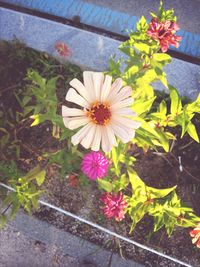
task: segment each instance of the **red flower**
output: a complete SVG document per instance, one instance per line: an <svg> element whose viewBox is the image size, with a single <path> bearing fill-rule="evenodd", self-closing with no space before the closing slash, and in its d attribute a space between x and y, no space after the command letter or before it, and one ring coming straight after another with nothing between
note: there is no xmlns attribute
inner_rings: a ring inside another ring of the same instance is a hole
<svg viewBox="0 0 200 267"><path fill-rule="evenodd" d="M79 185L79 180L77 176L78 175L70 174L68 177L69 181L69 185L73 187L78 187Z"/></svg>
<svg viewBox="0 0 200 267"><path fill-rule="evenodd" d="M124 200L124 196L122 192L117 193L119 194L113 193L114 194L108 193L107 192L103 194L100 199L100 200L106 205L102 208L104 213L107 218L111 218L114 217L116 221L120 221L125 218L124 217L125 213L125 209L127 205L126 201Z"/></svg>
<svg viewBox="0 0 200 267"><path fill-rule="evenodd" d="M196 245L199 249L200 247L200 223L198 223L196 227L195 226L194 230L190 231L190 235L192 238L192 243Z"/></svg>
<svg viewBox="0 0 200 267"><path fill-rule="evenodd" d="M69 48L65 43L61 42L60 42L56 44L55 47L56 51L58 52L60 56L66 57L71 55L71 52Z"/></svg>
<svg viewBox="0 0 200 267"><path fill-rule="evenodd" d="M179 26L175 22L168 20L161 22L158 21L158 18L153 18L150 23L149 25L149 29L147 30L147 34L160 43L161 49L162 52L166 52L171 44L173 47L174 45L177 49L179 47L179 43L182 39L182 37L178 36L175 35L176 31L179 30Z"/></svg>

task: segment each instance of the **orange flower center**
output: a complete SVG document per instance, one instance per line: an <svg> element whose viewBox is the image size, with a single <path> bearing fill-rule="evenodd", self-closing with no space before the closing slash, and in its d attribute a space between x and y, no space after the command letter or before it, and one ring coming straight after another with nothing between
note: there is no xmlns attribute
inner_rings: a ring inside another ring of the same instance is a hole
<svg viewBox="0 0 200 267"><path fill-rule="evenodd" d="M90 109L89 109L87 114L90 119L96 124L101 125L106 125L110 120L111 116L111 112L108 105L104 103L105 104L99 102L95 103L94 103Z"/></svg>

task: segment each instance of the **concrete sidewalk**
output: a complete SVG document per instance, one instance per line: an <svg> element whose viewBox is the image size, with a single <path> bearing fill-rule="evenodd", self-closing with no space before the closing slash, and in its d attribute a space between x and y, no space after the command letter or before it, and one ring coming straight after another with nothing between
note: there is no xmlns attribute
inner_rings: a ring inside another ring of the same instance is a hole
<svg viewBox="0 0 200 267"><path fill-rule="evenodd" d="M91 69L101 71L106 71L108 68L109 58L115 53L117 58L125 56L117 49L121 42L102 35L86 31L45 19L29 15L3 8L0 8L0 25L2 25L0 35L0 39L7 40L13 40L14 36L31 47L37 50L44 51L56 57L55 44L58 42L63 42L67 44L72 52L72 56L68 59L72 62L84 68L82 69ZM200 66L177 59L173 58L172 63L166 66L165 69L169 83L177 88L182 96L186 96L190 98L195 99L200 91ZM164 86L159 83L154 85L156 90L163 90Z"/></svg>
<svg viewBox="0 0 200 267"><path fill-rule="evenodd" d="M9 3L13 4L15 6L19 6L49 14L65 19L73 20L77 20L87 25L94 26L98 28L122 35L127 35L126 30L132 30L136 28L136 24L139 18L144 14L148 19L152 19L149 14L152 11L157 12L160 0L142 0L138 1L134 0L123 0L125 1L117 0L72 0L36 0L32 1L28 0L1 0L0 2ZM187 55L200 58L200 34L199 30L200 26L199 14L200 4L200 0L194 0L189 2L186 0L169 0L164 2L164 8L170 8L174 7L176 12L181 29L177 34L183 37L179 48L171 47L172 50L175 50Z"/></svg>
<svg viewBox="0 0 200 267"><path fill-rule="evenodd" d="M9 224L6 228L0 231L0 267L58 267L107 267L110 260L111 252L101 248L94 244L64 231L34 217L29 216L20 211L13 223ZM141 267L143 266L130 260L123 260L118 254L113 254L110 267Z"/></svg>
<svg viewBox="0 0 200 267"><path fill-rule="evenodd" d="M0 267L17 267L15 266L24 267L31 266L38 267L46 267L50 266L54 267L58 266L73 267L78 267L82 266L78 260L78 259L72 257L66 254L59 248L53 244L47 244L28 236L22 232L18 231L18 229L9 225L8 225L4 231L0 231Z"/></svg>

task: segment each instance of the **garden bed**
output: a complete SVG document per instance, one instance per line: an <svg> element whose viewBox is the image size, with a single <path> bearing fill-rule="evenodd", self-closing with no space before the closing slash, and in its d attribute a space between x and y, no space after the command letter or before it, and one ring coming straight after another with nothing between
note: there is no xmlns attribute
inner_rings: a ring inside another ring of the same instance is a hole
<svg viewBox="0 0 200 267"><path fill-rule="evenodd" d="M58 109L59 111L69 85L69 81L75 78L82 79L82 70L77 66L67 63L63 65L45 53L36 52L16 41L12 43L0 42L0 72L1 80L0 84L1 92L1 126L3 139L1 144L2 150L0 167L2 175L0 181L7 183L7 178L11 178L11 174L16 177L21 173L25 173L38 164L41 166L46 164L45 154L55 152L66 145L65 141L59 142L58 139L52 137L52 123L45 122L31 128L32 119L19 120L21 111L20 98L24 93L31 82L24 78L30 68L38 71L43 78L49 79L59 75L56 85L56 90L59 104ZM192 244L188 229L176 228L169 239L164 228L153 234L153 223L151 219L145 216L132 233L129 233L131 220L127 218L118 224L112 220L106 220L101 210L102 203L99 199L101 194L96 183L83 177L74 179L71 175L75 169L78 174L81 164L72 158L65 158L62 163L67 165L62 170L59 164L53 164L48 167L46 178L42 187L45 191L42 196L46 201L103 226L129 238L195 266L200 266L199 249ZM186 135L182 138L172 142L170 152L166 153L161 149L156 152L150 149L146 152L132 144L129 151L137 160L134 164L134 169L147 185L158 188L167 188L177 185L177 194L187 205L193 208L196 214L200 216L200 208L199 204L200 194L200 145ZM108 236L87 226L41 206L35 214L38 217L81 237L92 241L110 249L121 251L125 257L131 258L148 266L178 266L171 262L122 242L120 246ZM200 116L196 115L193 120L198 132L200 132ZM168 98L166 94L157 92L158 99ZM173 134L180 138L180 132L177 127ZM180 171L180 156L181 157L182 167ZM8 133L6 140L4 132Z"/></svg>

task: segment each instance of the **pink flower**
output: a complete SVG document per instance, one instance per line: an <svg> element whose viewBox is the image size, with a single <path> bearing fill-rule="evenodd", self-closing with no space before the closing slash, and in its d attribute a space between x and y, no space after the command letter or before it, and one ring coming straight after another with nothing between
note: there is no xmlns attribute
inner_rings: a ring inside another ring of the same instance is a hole
<svg viewBox="0 0 200 267"><path fill-rule="evenodd" d="M194 230L190 231L190 235L192 238L192 243L196 245L199 249L200 247L200 223L198 223L196 227L195 226Z"/></svg>
<svg viewBox="0 0 200 267"><path fill-rule="evenodd" d="M58 42L55 46L56 51L58 52L60 56L67 57L71 55L71 52L69 48L66 44L62 42Z"/></svg>
<svg viewBox="0 0 200 267"><path fill-rule="evenodd" d="M107 218L112 218L114 217L116 221L120 221L124 219L125 211L125 209L127 205L126 201L124 200L124 196L122 192L118 192L118 194L114 193L112 194L107 192L103 194L100 199L100 200L106 205L102 208L104 213Z"/></svg>
<svg viewBox="0 0 200 267"><path fill-rule="evenodd" d="M81 168L82 172L92 180L96 180L98 178L103 178L106 174L109 166L109 162L107 158L100 152L92 152L87 154L85 154L81 164Z"/></svg>
<svg viewBox="0 0 200 267"><path fill-rule="evenodd" d="M175 22L168 20L161 22L158 21L158 18L153 18L150 23L149 25L149 29L147 30L147 34L160 43L161 49L162 52L166 52L171 44L173 47L174 45L177 49L179 47L179 43L182 39L182 37L178 36L175 35L176 31L179 30L179 26Z"/></svg>

